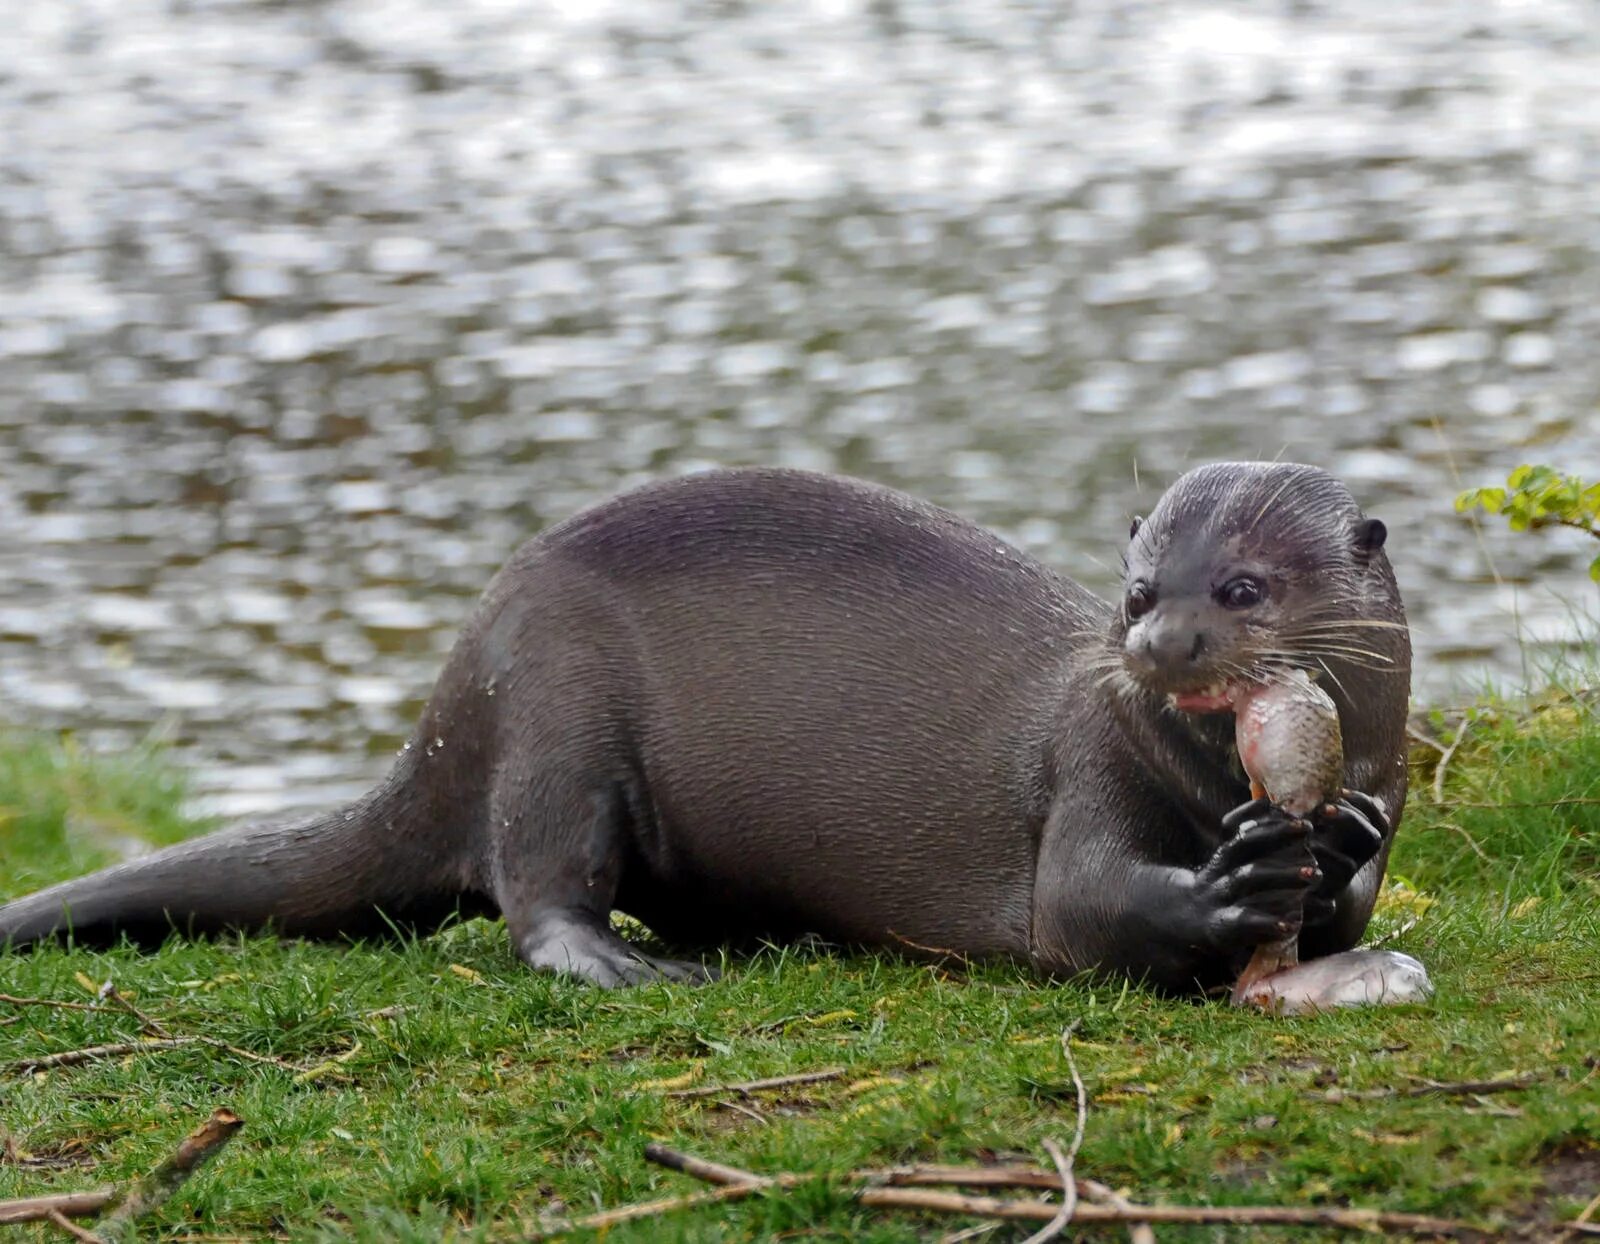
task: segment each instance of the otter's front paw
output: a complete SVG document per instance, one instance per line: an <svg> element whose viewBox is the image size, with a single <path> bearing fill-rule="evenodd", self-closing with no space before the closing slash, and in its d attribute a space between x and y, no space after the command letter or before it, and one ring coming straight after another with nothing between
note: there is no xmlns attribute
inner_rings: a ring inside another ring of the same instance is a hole
<svg viewBox="0 0 1600 1244"><path fill-rule="evenodd" d="M1195 874L1194 898L1200 907L1207 942L1218 951L1233 952L1291 936L1299 931L1307 899L1323 879L1311 848L1312 828L1308 822L1290 817L1261 799L1232 810L1221 822L1232 834Z"/></svg>
<svg viewBox="0 0 1600 1244"><path fill-rule="evenodd" d="M1311 813L1312 826L1311 849L1321 873L1321 879L1308 899L1305 910L1306 926L1321 925L1334 915L1336 902L1362 867L1378 854L1391 831L1385 808L1379 800L1358 791L1345 790L1338 800L1323 805Z"/></svg>

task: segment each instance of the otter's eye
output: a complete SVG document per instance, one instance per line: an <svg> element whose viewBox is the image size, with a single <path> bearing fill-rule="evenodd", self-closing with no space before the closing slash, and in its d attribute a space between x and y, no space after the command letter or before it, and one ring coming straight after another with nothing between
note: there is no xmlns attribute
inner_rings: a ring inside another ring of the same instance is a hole
<svg viewBox="0 0 1600 1244"><path fill-rule="evenodd" d="M1223 586L1219 595L1224 606L1235 609L1244 609L1259 604L1266 596L1266 586L1261 580L1248 576L1243 576L1232 580Z"/></svg>
<svg viewBox="0 0 1600 1244"><path fill-rule="evenodd" d="M1134 584L1129 588L1125 598L1125 611L1130 620L1136 619L1148 612L1155 605L1155 594L1148 584L1141 581Z"/></svg>

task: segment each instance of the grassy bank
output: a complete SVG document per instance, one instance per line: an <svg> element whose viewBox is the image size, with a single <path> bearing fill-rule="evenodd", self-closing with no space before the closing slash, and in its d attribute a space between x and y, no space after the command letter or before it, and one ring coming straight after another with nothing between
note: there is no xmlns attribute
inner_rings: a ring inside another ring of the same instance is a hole
<svg viewBox="0 0 1600 1244"><path fill-rule="evenodd" d="M1433 802L1435 770L1464 719L1445 715L1420 724L1414 791L1390 874L1396 881L1372 929L1428 962L1440 992L1430 1007L1275 1019L1118 988L1042 985L1004 967L960 971L806 949L737 960L717 985L604 994L521 970L498 926L478 921L403 947L332 947L243 939L142 953L51 949L0 958L0 992L83 1003L107 979L172 1034L206 1036L259 1059L205 1043L35 1073L0 1072L0 1199L123 1181L153 1165L218 1104L248 1120L238 1140L154 1220L169 1238L322 1234L369 1239L517 1238L520 1228L558 1207L575 1214L702 1186L642 1160L649 1138L759 1172L1044 1155L1042 1141L1071 1137L1076 1098L1058 1037L1067 1025L1091 1104L1078 1169L1146 1201L1185 1204L1355 1205L1466 1216L1541 1240L1600 1188L1600 725L1585 700L1555 693L1529 706L1483 705L1471 711ZM91 867L125 834L167 841L193 829L177 814L183 784L153 756L93 761L53 742L11 739L0 745L0 894L11 895ZM615 1228L609 1240L927 1239L975 1222L856 1207L824 1185ZM139 1036L131 1013L0 1004L0 1064ZM839 1067L840 1077L753 1096L671 1097L673 1089ZM1521 1074L1535 1077L1523 1090L1481 1095L1407 1095L1423 1081L1458 1082ZM1160 1239L1317 1238L1313 1232L1161 1227ZM1026 1230L1006 1225L984 1239L1019 1239Z"/></svg>

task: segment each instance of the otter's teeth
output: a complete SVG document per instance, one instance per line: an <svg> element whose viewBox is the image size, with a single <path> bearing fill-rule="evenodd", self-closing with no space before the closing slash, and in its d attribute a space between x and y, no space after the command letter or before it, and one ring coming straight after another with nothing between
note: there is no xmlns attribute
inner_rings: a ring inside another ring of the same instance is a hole
<svg viewBox="0 0 1600 1244"><path fill-rule="evenodd" d="M1170 703L1177 705L1182 701L1209 701L1216 703L1225 704L1229 702L1228 684L1224 682L1217 682L1189 692L1169 692L1167 697Z"/></svg>

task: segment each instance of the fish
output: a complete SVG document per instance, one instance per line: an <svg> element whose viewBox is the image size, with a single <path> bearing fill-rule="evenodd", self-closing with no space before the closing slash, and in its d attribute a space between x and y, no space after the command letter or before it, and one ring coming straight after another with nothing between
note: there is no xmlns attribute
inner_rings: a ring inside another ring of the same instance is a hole
<svg viewBox="0 0 1600 1244"><path fill-rule="evenodd" d="M1252 798L1265 798L1291 816L1304 817L1326 802L1336 799L1342 789L1344 761L1338 714L1332 699L1303 671L1294 669L1267 681L1230 689L1239 757L1251 784ZM1416 958L1397 951L1360 948L1300 963L1297 935L1259 945L1234 984L1229 998L1234 1006L1254 1006L1274 1013L1294 1015L1344 1006L1397 1004L1424 1001L1434 990L1425 968Z"/></svg>

